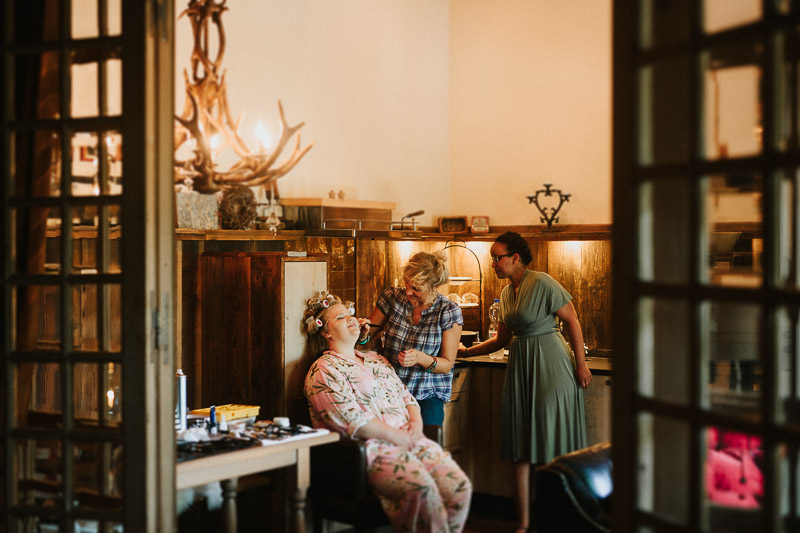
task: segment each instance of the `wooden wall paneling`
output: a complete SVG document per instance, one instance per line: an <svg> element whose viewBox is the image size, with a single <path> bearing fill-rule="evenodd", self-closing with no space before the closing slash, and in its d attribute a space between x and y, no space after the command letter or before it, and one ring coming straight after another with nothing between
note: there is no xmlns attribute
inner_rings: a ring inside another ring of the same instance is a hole
<svg viewBox="0 0 800 533"><path fill-rule="evenodd" d="M261 405L261 418L298 415L300 389L303 378L295 370L302 356L305 338L300 327L306 299L329 286L327 262L322 256L289 257L280 252L224 253L205 252L201 257L202 338L201 342L202 386L200 407L231 403Z"/></svg>
<svg viewBox="0 0 800 533"><path fill-rule="evenodd" d="M263 410L268 399L256 394L250 387L250 377L247 373L250 356L251 295L249 274L250 262L243 254L207 253L202 254L200 279L201 287L201 348L202 354L201 401L195 408L221 404L237 403L260 405Z"/></svg>
<svg viewBox="0 0 800 533"><path fill-rule="evenodd" d="M491 449L492 457L501 457L502 443L502 392L505 379L505 368L490 368L490 393L491 427L489 432L491 440ZM513 467L511 461L501 461L498 463L494 461L491 471L491 487L488 493L504 496L508 498L513 498L513 483L509 481L513 479Z"/></svg>
<svg viewBox="0 0 800 533"><path fill-rule="evenodd" d="M532 260L528 267L529 269L546 272L548 271L549 245L549 241L539 240L532 241L528 240L532 256Z"/></svg>
<svg viewBox="0 0 800 533"><path fill-rule="evenodd" d="M478 493L488 493L491 485L491 475L492 465L497 462L498 456L492 455L491 433L492 429L491 382L491 369L484 367L474 367L469 369L470 374L468 399L469 409L472 416L469 422L471 430L471 436L468 448L471 456L464 466L471 467L470 477L474 491Z"/></svg>
<svg viewBox="0 0 800 533"><path fill-rule="evenodd" d="M33 373L35 377L33 381L34 385L32 410L37 411L56 413L61 411L61 401L60 392L61 388L60 375L60 366L56 363L31 363L34 369Z"/></svg>
<svg viewBox="0 0 800 533"><path fill-rule="evenodd" d="M357 240L355 254L355 263L357 285L356 290L356 308L358 317L368 317L375 307L379 295L386 286L388 272L387 247L388 243L385 239L362 238Z"/></svg>
<svg viewBox="0 0 800 533"><path fill-rule="evenodd" d="M471 433L470 447L471 461L467 463L472 469L472 483L474 492L511 498L513 494L513 475L511 462L498 460L501 456L502 436L501 432L502 414L502 388L505 377L505 368L470 367L469 400L472 416L470 421Z"/></svg>
<svg viewBox="0 0 800 533"><path fill-rule="evenodd" d="M201 393L202 374L201 353L201 333L202 323L201 308L200 259L205 250L205 243L201 241L182 241L179 245L181 249L181 285L178 292L181 304L180 317L181 344L180 367L187 376L187 403L190 408L203 408Z"/></svg>
<svg viewBox="0 0 800 533"><path fill-rule="evenodd" d="M282 256L255 253L246 255L250 260L250 278L248 288L250 300L248 337L249 341L246 365L246 378L255 398L259 398L260 402L252 404L261 406L261 417L271 419L277 416L288 416L285 385L283 340L284 324L283 302L286 297L284 284L285 278L285 263L281 260ZM291 296L301 301L305 296L298 291ZM235 393L235 382L229 388L229 393ZM224 403L240 403L234 398Z"/></svg>
<svg viewBox="0 0 800 533"><path fill-rule="evenodd" d="M356 252L356 239L346 237L308 237L306 249L308 253L325 255L328 259L328 271L329 283L328 290L344 300L356 301L357 297Z"/></svg>
<svg viewBox="0 0 800 533"><path fill-rule="evenodd" d="M403 283L402 276L402 266L410 255L412 247L416 247L416 243L409 241L390 241L386 249L386 261L387 265L385 275L384 287L399 286Z"/></svg>
<svg viewBox="0 0 800 533"><path fill-rule="evenodd" d="M198 408L203 406L201 392L202 375L203 371L201 360L201 306L200 263L202 254L206 252L280 252L300 241L232 240L202 240L182 239L177 241L177 263L179 267L177 278L178 289L177 318L176 329L181 333L177 344L176 357L177 368L181 368L187 376L187 400L190 408Z"/></svg>
<svg viewBox="0 0 800 533"><path fill-rule="evenodd" d="M572 296L584 334L584 342L590 349L611 347L610 301L611 293L611 241L550 241L549 247L548 271Z"/></svg>

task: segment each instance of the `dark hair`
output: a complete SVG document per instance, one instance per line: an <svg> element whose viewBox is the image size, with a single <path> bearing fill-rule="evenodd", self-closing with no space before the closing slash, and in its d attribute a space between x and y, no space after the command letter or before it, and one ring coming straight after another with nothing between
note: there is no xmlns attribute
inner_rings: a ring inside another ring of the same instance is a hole
<svg viewBox="0 0 800 533"><path fill-rule="evenodd" d="M529 244L520 234L512 231L507 231L495 239L495 242L505 244L508 254L518 254L523 264L527 266L532 261L532 256Z"/></svg>

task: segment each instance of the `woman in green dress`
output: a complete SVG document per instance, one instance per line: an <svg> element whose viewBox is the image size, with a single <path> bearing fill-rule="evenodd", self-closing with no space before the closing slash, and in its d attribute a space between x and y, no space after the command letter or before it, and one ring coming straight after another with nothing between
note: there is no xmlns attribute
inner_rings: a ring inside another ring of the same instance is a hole
<svg viewBox="0 0 800 533"><path fill-rule="evenodd" d="M529 529L530 465L547 463L556 456L586 447L586 436L583 391L591 383L592 377L585 360L582 330L569 293L548 274L527 269L532 257L528 243L518 233L506 232L497 238L490 249L493 267L499 279L509 279L510 283L502 289L500 301L500 321L496 336L469 348L459 347L458 356L473 356L494 352L510 344L508 364L503 388L502 457L514 462L515 500L520 530ZM575 350L571 350L560 331L557 318L563 322Z"/></svg>

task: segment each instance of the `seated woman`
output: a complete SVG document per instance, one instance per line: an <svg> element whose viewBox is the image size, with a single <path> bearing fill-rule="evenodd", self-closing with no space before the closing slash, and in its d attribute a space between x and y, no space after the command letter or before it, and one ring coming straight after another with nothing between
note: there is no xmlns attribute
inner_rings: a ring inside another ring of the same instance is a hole
<svg viewBox="0 0 800 533"><path fill-rule="evenodd" d="M472 490L470 481L450 455L435 442L423 436L419 406L386 359L374 352L363 353L354 349L366 319L355 319L352 303L342 304L338 297L323 293L309 301L306 313L307 354L315 358L305 379L305 394L309 401L309 408L313 426L330 429L346 436L366 440L369 484L380 499L395 531L461 532L467 519Z"/></svg>

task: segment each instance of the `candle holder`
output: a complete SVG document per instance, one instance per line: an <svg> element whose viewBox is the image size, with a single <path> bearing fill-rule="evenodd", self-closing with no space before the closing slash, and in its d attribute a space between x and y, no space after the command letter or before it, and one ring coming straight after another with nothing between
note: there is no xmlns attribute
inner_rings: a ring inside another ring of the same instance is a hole
<svg viewBox="0 0 800 533"><path fill-rule="evenodd" d="M540 221L547 224L548 228L555 222L559 222L558 214L563 204L569 201L571 194L567 193L562 193L561 189L553 189L551 184L544 184L545 189L537 190L535 194L527 196L529 203L534 204L541 214ZM556 192L558 195L558 204L556 207L548 206L542 206L539 201L540 195L547 197L553 197Z"/></svg>

